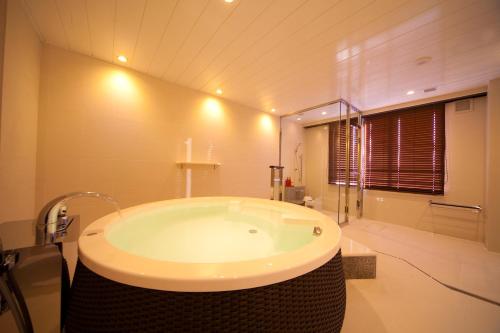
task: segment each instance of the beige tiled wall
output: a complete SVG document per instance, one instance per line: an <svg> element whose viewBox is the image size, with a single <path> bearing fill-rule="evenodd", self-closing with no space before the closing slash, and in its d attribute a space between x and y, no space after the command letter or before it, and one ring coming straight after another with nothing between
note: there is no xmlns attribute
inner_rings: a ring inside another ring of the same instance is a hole
<svg viewBox="0 0 500 333"><path fill-rule="evenodd" d="M269 193L269 165L277 163L279 131L278 119L265 113L202 93L164 82L142 74L47 45L43 50L41 79L38 146L37 191L37 209L52 198L66 192L82 190L106 192L115 197L122 208L152 201L184 196L185 172L174 164L186 158L184 141L190 136L193 140L193 161L216 161L222 164L220 168L198 167L193 169L193 196L210 195L233 195L267 197ZM97 217L112 210L110 205L90 199L82 199L73 201L69 208L82 216L82 228Z"/></svg>
<svg viewBox="0 0 500 333"><path fill-rule="evenodd" d="M39 78L41 43L22 7L21 1L7 1L7 20L5 30L5 38L1 111L0 146L0 223L5 221L29 219L33 218L35 214L35 181L37 138L37 120L39 95Z"/></svg>
<svg viewBox="0 0 500 333"><path fill-rule="evenodd" d="M487 138L486 181L487 183L485 193L487 205L486 216L486 245L489 250L500 252L500 136L499 132L500 120L500 78L490 81L488 88L487 128L486 133Z"/></svg>
<svg viewBox="0 0 500 333"><path fill-rule="evenodd" d="M39 85L39 72L41 44L26 15L23 10L21 1L0 1L0 33L4 34L0 40L0 49L3 54L0 73L2 81L0 95L1 101L0 108L0 223L15 220L33 219L35 213L35 185L36 163L38 97ZM0 332L16 332L17 328L12 316L7 312L0 316ZM47 295L41 295L36 300L45 300ZM10 243L4 239L4 245ZM31 300L28 300L28 305L32 305ZM20 235L21 239L27 235ZM47 320L48 325L52 324Z"/></svg>

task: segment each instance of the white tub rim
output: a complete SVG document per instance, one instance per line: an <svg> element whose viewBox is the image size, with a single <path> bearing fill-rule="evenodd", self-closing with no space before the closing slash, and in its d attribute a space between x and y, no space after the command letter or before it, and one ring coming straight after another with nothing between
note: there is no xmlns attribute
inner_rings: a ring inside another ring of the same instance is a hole
<svg viewBox="0 0 500 333"><path fill-rule="evenodd" d="M156 260L128 253L112 245L106 238L106 229L120 218L117 213L107 215L95 221L85 228L78 241L79 258L85 266L103 277L122 283L138 287L161 290L185 292L204 292L238 290L263 286L288 280L307 273L321 266L333 258L340 248L341 231L338 225L329 217L315 210L284 202L245 197L195 197L197 198L164 200L135 206L122 210L122 215L125 217L168 205L224 201L244 201L283 209L307 211L308 216L315 221L311 228L316 225L322 228L322 234L309 243L292 251L264 258L245 261L217 263L185 263Z"/></svg>

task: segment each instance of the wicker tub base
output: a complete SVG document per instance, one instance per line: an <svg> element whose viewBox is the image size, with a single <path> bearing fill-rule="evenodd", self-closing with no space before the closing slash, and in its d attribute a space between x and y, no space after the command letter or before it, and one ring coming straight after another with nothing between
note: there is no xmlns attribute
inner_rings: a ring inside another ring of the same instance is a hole
<svg viewBox="0 0 500 333"><path fill-rule="evenodd" d="M216 292L172 292L141 288L123 284L110 280L96 274L78 262L73 283L66 323L66 332L252 332L340 332L344 318L346 297L341 255L340 250L336 256L324 265L311 272L287 281L256 288L232 291Z"/></svg>

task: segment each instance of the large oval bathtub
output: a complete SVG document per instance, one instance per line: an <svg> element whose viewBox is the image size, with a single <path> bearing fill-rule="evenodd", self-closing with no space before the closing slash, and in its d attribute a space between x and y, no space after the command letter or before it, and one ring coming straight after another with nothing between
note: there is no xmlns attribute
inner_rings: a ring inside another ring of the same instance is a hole
<svg viewBox="0 0 500 333"><path fill-rule="evenodd" d="M308 273L330 261L338 253L341 231L337 224L328 217L314 210L283 202L252 198L226 197L205 197L162 201L133 207L122 211L121 216L117 213L106 216L94 222L85 229L79 239L79 259L88 268L102 277L133 286L158 290L196 292L223 291L252 288L281 282Z"/></svg>
<svg viewBox="0 0 500 333"><path fill-rule="evenodd" d="M65 332L317 332L339 333L342 327L346 304L345 283L339 246L340 230L336 223L325 215L310 209L292 204L261 199L229 197L212 197L172 200L142 205L124 210L121 217L116 213L99 219L86 228L79 239L79 257L72 286L65 326Z"/></svg>

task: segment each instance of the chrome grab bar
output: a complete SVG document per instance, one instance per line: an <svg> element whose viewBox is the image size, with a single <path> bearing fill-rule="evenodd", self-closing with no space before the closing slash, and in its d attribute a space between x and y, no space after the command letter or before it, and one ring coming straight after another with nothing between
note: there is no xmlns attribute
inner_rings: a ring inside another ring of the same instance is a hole
<svg viewBox="0 0 500 333"><path fill-rule="evenodd" d="M432 201L434 200L429 200L429 205L431 206L435 205L436 206L448 207L457 208L471 209L480 212L482 211L482 207L479 205L464 205L447 203L437 202Z"/></svg>

